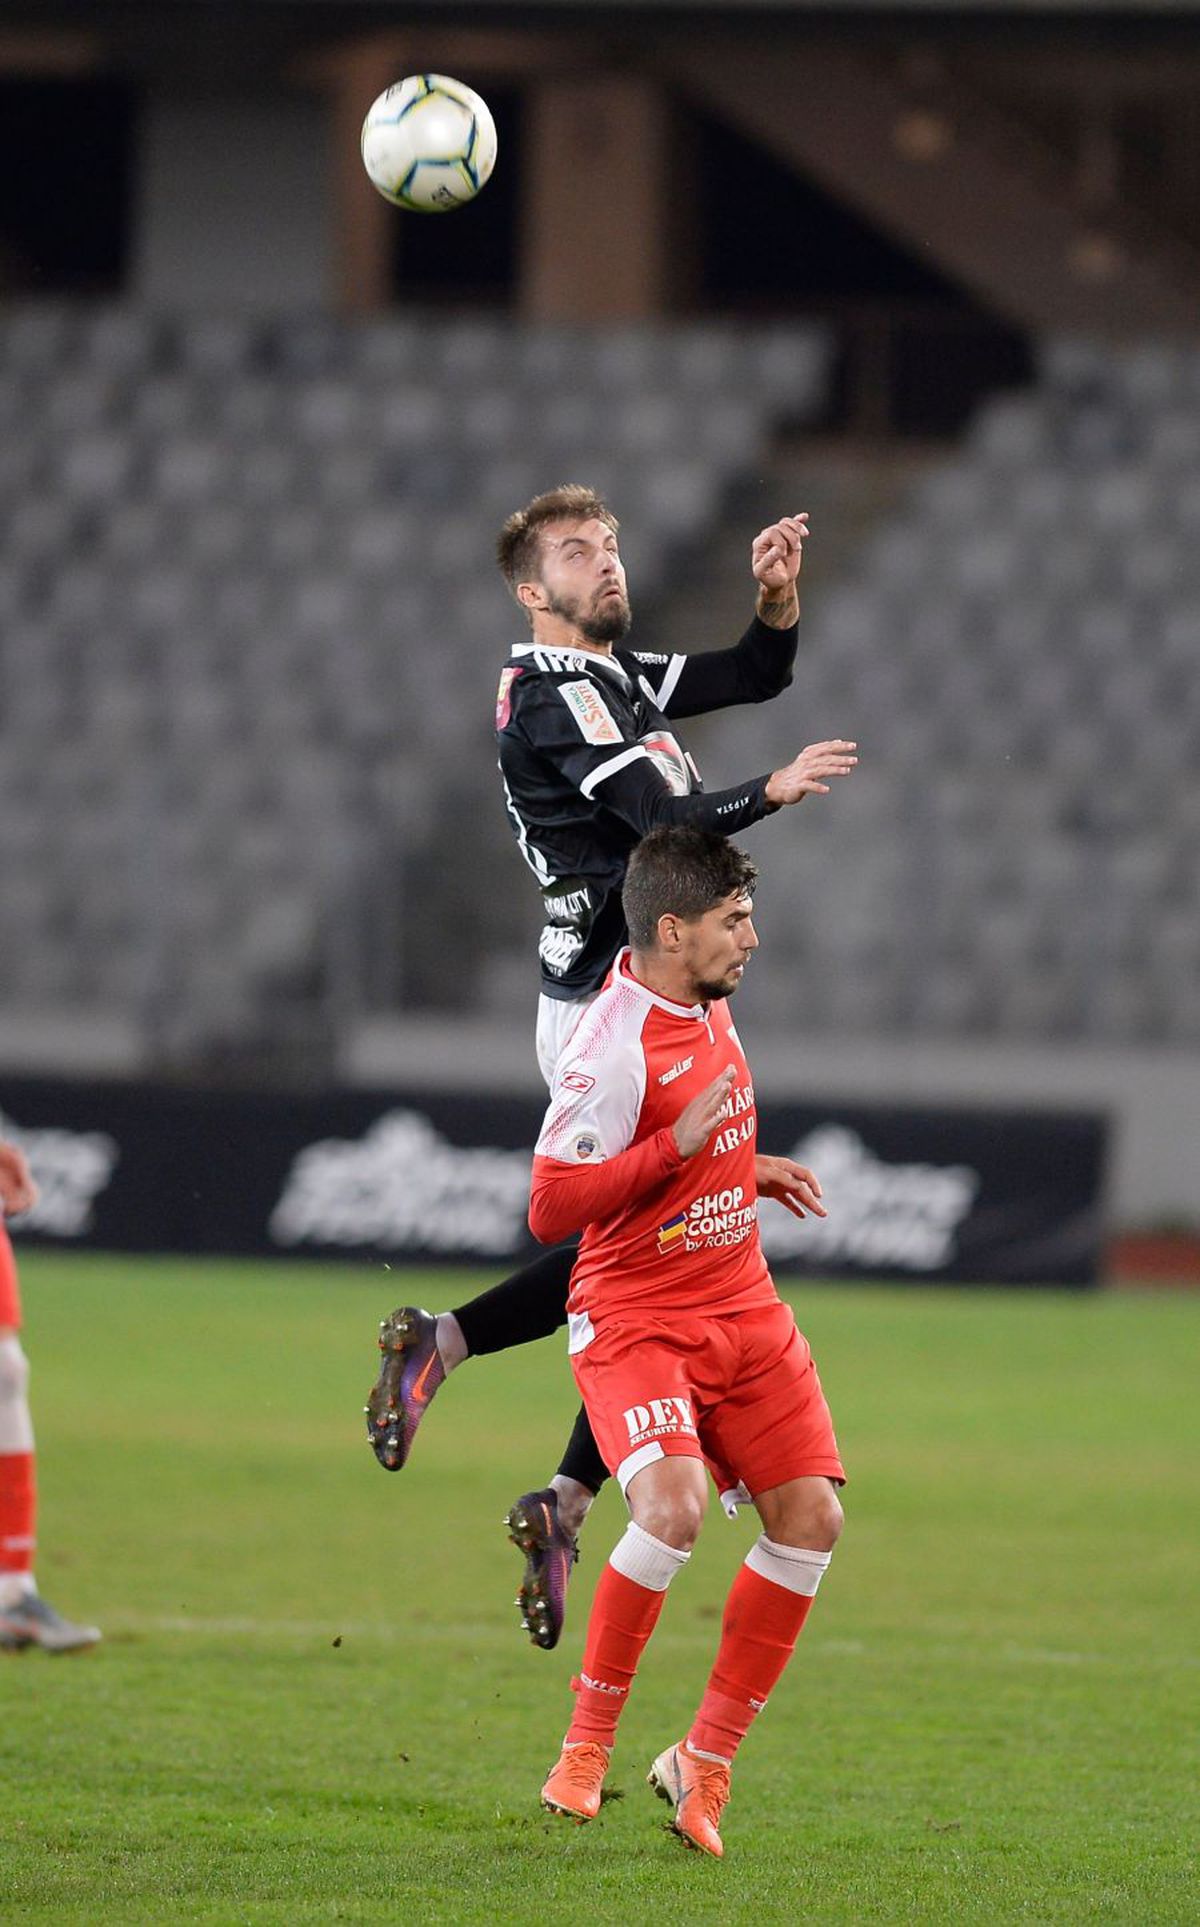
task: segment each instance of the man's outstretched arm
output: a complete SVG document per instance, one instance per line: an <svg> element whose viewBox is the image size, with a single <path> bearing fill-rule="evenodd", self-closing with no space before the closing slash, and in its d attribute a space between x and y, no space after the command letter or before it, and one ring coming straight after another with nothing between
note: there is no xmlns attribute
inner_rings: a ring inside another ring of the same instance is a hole
<svg viewBox="0 0 1200 1927"><path fill-rule="evenodd" d="M791 684L798 641L799 605L798 584L804 542L808 533L806 514L785 517L761 531L752 543L751 572L757 587L756 616L733 648L670 657L664 666L647 677L663 712L676 719L721 708L771 700Z"/></svg>

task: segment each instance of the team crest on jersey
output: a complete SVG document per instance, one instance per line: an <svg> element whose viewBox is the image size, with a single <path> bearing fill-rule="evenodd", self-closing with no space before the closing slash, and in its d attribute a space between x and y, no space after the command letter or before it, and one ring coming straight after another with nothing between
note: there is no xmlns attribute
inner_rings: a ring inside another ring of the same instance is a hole
<svg viewBox="0 0 1200 1927"><path fill-rule="evenodd" d="M583 1134L576 1139L573 1147L574 1155L578 1161L588 1161L593 1158L598 1147L595 1138L587 1134Z"/></svg>
<svg viewBox="0 0 1200 1927"><path fill-rule="evenodd" d="M570 710L585 741L595 746L618 744L624 741L619 727L600 693L590 681L559 684L559 693Z"/></svg>
<svg viewBox="0 0 1200 1927"><path fill-rule="evenodd" d="M495 726L498 731L503 730L507 725L511 716L511 691L513 682L522 673L521 666L508 665L501 672L496 699Z"/></svg>

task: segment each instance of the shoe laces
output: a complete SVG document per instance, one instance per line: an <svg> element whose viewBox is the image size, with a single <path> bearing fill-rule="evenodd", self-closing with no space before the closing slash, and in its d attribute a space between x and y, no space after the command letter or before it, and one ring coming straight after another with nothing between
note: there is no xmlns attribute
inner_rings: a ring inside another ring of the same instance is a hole
<svg viewBox="0 0 1200 1927"><path fill-rule="evenodd" d="M598 1778L602 1780L608 1768L609 1754L601 1744L589 1742L583 1742L564 1747L558 1771L570 1786L590 1790Z"/></svg>
<svg viewBox="0 0 1200 1927"><path fill-rule="evenodd" d="M703 1817L716 1828L731 1792L731 1769L727 1763L700 1758L688 1749L685 1756L695 1775L686 1792L695 1800Z"/></svg>

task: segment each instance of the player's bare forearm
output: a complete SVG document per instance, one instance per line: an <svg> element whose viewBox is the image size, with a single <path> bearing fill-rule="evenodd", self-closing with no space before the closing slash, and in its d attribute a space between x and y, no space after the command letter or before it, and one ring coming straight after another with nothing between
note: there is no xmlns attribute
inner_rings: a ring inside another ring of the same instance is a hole
<svg viewBox="0 0 1200 1927"><path fill-rule="evenodd" d="M767 627L784 629L794 626L799 620L798 579L802 564L803 546L808 534L807 514L803 513L785 517L761 531L752 544L751 569L758 586L757 611L759 618Z"/></svg>
<svg viewBox="0 0 1200 1927"><path fill-rule="evenodd" d="M757 598L756 612L760 620L769 627L783 630L795 626L799 620L799 600L796 585L792 583L783 588L775 589L761 587Z"/></svg>

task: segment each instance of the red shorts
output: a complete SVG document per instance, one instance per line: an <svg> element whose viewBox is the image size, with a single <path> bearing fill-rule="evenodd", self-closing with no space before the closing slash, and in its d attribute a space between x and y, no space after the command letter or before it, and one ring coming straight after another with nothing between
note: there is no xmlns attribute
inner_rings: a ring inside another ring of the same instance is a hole
<svg viewBox="0 0 1200 1927"><path fill-rule="evenodd" d="M752 1496L802 1476L824 1476L841 1483L845 1478L831 1419L807 1342L797 1330L791 1308L780 1301L746 1314L685 1317L672 1322L651 1318L597 1320L594 1338L570 1359L601 1453L623 1490L635 1473L657 1458L678 1453L704 1459L722 1492L742 1482Z"/></svg>
<svg viewBox="0 0 1200 1927"><path fill-rule="evenodd" d="M0 1329L5 1327L19 1329L21 1325L21 1308L16 1267L10 1240L1 1216L0 1219Z"/></svg>

